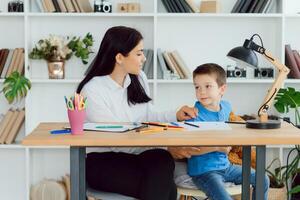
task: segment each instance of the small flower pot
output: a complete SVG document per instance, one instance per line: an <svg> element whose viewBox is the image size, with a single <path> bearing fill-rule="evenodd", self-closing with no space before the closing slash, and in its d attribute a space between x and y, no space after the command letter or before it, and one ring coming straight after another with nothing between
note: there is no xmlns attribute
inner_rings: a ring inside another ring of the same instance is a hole
<svg viewBox="0 0 300 200"><path fill-rule="evenodd" d="M61 61L47 61L49 77L49 79L64 79L65 75L65 68L64 70L65 61L63 60Z"/></svg>

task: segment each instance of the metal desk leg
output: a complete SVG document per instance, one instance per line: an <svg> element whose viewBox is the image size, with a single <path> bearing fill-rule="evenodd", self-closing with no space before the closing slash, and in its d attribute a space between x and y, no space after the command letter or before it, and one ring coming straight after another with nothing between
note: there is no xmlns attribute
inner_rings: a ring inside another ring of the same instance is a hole
<svg viewBox="0 0 300 200"><path fill-rule="evenodd" d="M86 200L86 187L85 182L86 184L85 171L85 166L86 148L84 147L70 147L70 169L71 173L70 177L71 187L71 200Z"/></svg>
<svg viewBox="0 0 300 200"><path fill-rule="evenodd" d="M251 146L243 146L243 150L242 167L242 200L249 200L250 198L250 181L251 163Z"/></svg>
<svg viewBox="0 0 300 200"><path fill-rule="evenodd" d="M256 146L256 189L255 196L257 200L263 200L264 198L264 181L265 171L266 153L266 146L264 145L262 146Z"/></svg>

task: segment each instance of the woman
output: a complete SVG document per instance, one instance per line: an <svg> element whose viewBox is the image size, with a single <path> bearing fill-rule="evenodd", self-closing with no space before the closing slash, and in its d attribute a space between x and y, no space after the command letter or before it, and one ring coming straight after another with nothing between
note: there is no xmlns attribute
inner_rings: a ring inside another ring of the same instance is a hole
<svg viewBox="0 0 300 200"><path fill-rule="evenodd" d="M105 34L96 57L88 73L82 82L78 86L77 91L87 97L88 105L87 110L87 120L93 122L130 122L153 121L173 121L189 119L196 116L197 111L193 108L184 106L177 111L172 111L160 113L153 111L150 101L147 79L141 68L145 61L145 57L143 53L143 37L137 30L127 27L119 26L110 28ZM110 192L118 193L144 200L175 200L177 196L176 186L173 180L173 176L174 164L173 159L169 152L163 149L137 148L105 148L106 152L94 152L87 154L86 163L86 176L88 185L94 189Z"/></svg>

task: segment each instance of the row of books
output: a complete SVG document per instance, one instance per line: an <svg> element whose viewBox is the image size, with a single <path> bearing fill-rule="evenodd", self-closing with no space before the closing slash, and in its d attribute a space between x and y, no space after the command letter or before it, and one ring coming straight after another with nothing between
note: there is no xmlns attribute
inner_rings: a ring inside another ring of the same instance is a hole
<svg viewBox="0 0 300 200"><path fill-rule="evenodd" d="M0 144L10 144L14 142L16 137L19 132L21 127L24 122L25 118L25 110L23 109L19 110L8 110L3 119L1 120L0 125Z"/></svg>
<svg viewBox="0 0 300 200"><path fill-rule="evenodd" d="M237 0L231 12L232 13L267 13L272 9L274 5L276 0Z"/></svg>
<svg viewBox="0 0 300 200"><path fill-rule="evenodd" d="M17 71L21 74L25 73L24 72L24 48L17 48L13 49L1 49L0 52L0 78L2 79L9 76L12 72Z"/></svg>
<svg viewBox="0 0 300 200"><path fill-rule="evenodd" d="M172 13L184 13L199 12L199 10L193 1L194 0L161 0L163 4L167 11L167 12Z"/></svg>
<svg viewBox="0 0 300 200"><path fill-rule="evenodd" d="M153 64L154 66L153 59L153 49L144 49L144 54L146 58L146 61L143 66L142 69L145 73L148 79L153 79Z"/></svg>
<svg viewBox="0 0 300 200"><path fill-rule="evenodd" d="M170 52L166 51L162 52L163 51L159 48L157 49L158 69L158 78L161 79L190 79L192 75L191 76L191 72L185 63L180 55L177 50Z"/></svg>
<svg viewBox="0 0 300 200"><path fill-rule="evenodd" d="M37 4L38 8L40 12L93 12L93 10L90 4L89 0L35 0Z"/></svg>
<svg viewBox="0 0 300 200"><path fill-rule="evenodd" d="M290 68L290 72L288 76L288 78L299 79L300 79L300 55L298 51L296 50L292 50L291 46L292 45L288 44L286 45L285 46L285 65Z"/></svg>

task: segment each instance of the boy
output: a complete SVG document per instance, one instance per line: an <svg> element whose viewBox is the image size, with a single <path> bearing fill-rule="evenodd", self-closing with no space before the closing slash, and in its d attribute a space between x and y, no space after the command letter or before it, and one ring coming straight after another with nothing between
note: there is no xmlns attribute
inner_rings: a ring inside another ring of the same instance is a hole
<svg viewBox="0 0 300 200"><path fill-rule="evenodd" d="M188 172L190 176L192 176L193 181L198 188L205 192L209 199L214 200L230 200L232 199L225 189L224 186L224 182L232 182L236 184L242 184L242 170L241 166L230 164L227 153L230 151L230 147L200 147L201 153L188 159ZM228 101L221 100L227 88L226 81L226 73L222 67L213 63L207 63L196 68L193 73L193 79L197 100L198 100L195 105L199 112L197 117L188 121L229 121L230 112L232 111L231 106ZM267 200L269 181L268 177L265 175L264 199ZM250 183L255 187L255 171L251 171ZM252 199L255 199L254 194Z"/></svg>

